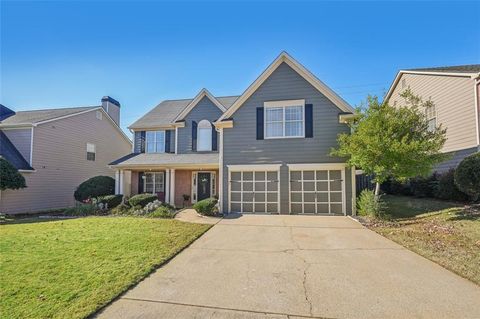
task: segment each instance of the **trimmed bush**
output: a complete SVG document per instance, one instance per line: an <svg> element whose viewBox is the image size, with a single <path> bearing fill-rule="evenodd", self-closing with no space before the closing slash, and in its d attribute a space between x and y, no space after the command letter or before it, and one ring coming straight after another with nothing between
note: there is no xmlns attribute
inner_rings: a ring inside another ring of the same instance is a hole
<svg viewBox="0 0 480 319"><path fill-rule="evenodd" d="M96 206L91 204L83 204L75 207L67 208L64 212L65 215L74 216L85 216L94 215L96 214L98 210Z"/></svg>
<svg viewBox="0 0 480 319"><path fill-rule="evenodd" d="M152 202L159 199L158 198L157 195L153 194L139 194L131 197L128 201L130 205L130 206L134 207L135 206L139 206L143 207Z"/></svg>
<svg viewBox="0 0 480 319"><path fill-rule="evenodd" d="M480 196L480 151L463 159L456 169L454 176L455 184L458 186L459 190L465 193L470 196L473 201L477 201Z"/></svg>
<svg viewBox="0 0 480 319"><path fill-rule="evenodd" d="M193 207L196 211L202 215L211 216L215 216L218 212L218 210L216 206L218 201L217 199L213 198L209 198L200 201L194 204Z"/></svg>
<svg viewBox="0 0 480 319"><path fill-rule="evenodd" d="M106 205L107 209L111 209L116 207L121 204L123 199L123 195L108 195L106 196L105 196L98 198L98 203L102 203L102 204Z"/></svg>
<svg viewBox="0 0 480 319"><path fill-rule="evenodd" d="M460 191L454 181L455 170L452 169L447 172L439 176L437 189L434 194L435 197L441 199L445 200L464 201L468 200L468 196L464 193Z"/></svg>
<svg viewBox="0 0 480 319"><path fill-rule="evenodd" d="M113 195L115 188L115 180L108 176L96 176L87 180L79 185L77 189L74 193L74 196L77 201L83 202L91 198L95 198L108 195Z"/></svg>
<svg viewBox="0 0 480 319"><path fill-rule="evenodd" d="M434 174L428 177L418 177L410 180L410 188L413 195L417 197L433 197L438 185L437 176Z"/></svg>
<svg viewBox="0 0 480 319"><path fill-rule="evenodd" d="M0 190L13 189L18 189L27 187L25 179L18 171L13 165L3 158L0 157Z"/></svg>
<svg viewBox="0 0 480 319"><path fill-rule="evenodd" d="M123 204L121 204L117 206L110 210L110 213L113 215L131 215L132 210L130 206Z"/></svg>
<svg viewBox="0 0 480 319"><path fill-rule="evenodd" d="M155 211L148 213L145 215L146 217L157 218L173 218L175 215L175 211L170 208L165 206L160 206L162 207L158 207Z"/></svg>
<svg viewBox="0 0 480 319"><path fill-rule="evenodd" d="M393 180L390 179L381 185L381 188L385 193L393 195L402 195L411 196L412 194L411 190L409 185Z"/></svg>
<svg viewBox="0 0 480 319"><path fill-rule="evenodd" d="M364 216L368 216L376 218L382 218L382 219L387 217L386 209L386 205L381 196L381 194L376 200L374 191L370 190L363 190L360 195L357 202L357 207L359 215Z"/></svg>

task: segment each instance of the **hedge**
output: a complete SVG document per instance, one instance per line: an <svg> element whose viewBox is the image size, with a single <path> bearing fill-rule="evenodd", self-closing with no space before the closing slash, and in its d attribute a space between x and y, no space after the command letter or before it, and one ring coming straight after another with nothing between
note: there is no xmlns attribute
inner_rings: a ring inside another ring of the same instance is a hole
<svg viewBox="0 0 480 319"><path fill-rule="evenodd" d="M116 207L121 204L123 199L123 195L119 194L121 195L109 195L101 197L100 197L98 202L104 204L106 204L108 209L112 209L112 208Z"/></svg>
<svg viewBox="0 0 480 319"><path fill-rule="evenodd" d="M217 199L213 198L209 198L202 200L194 204L193 207L197 212L203 215L209 216L213 216L217 214L217 210L216 205L218 201Z"/></svg>
<svg viewBox="0 0 480 319"><path fill-rule="evenodd" d="M80 184L74 194L75 200L82 202L90 198L95 198L108 195L113 195L115 190L115 181L112 177L106 176L96 176L87 180Z"/></svg>
<svg viewBox="0 0 480 319"><path fill-rule="evenodd" d="M458 166L455 172L455 183L461 191L465 193L470 196L473 201L479 200L480 195L480 152L475 153L475 154L465 157Z"/></svg>
<svg viewBox="0 0 480 319"><path fill-rule="evenodd" d="M25 178L20 174L16 168L5 159L0 157L0 190L26 188L26 183Z"/></svg>
<svg viewBox="0 0 480 319"><path fill-rule="evenodd" d="M158 198L157 195L153 194L139 194L131 197L128 201L130 205L130 206L134 207L135 206L141 206L142 208L149 203L159 199Z"/></svg>

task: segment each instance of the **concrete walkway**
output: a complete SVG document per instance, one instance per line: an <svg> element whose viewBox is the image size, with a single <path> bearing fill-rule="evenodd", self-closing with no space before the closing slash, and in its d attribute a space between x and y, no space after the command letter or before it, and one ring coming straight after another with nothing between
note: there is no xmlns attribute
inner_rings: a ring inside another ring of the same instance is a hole
<svg viewBox="0 0 480 319"><path fill-rule="evenodd" d="M222 219L219 217L203 216L199 214L198 214L196 210L191 208L186 208L179 212L175 215L175 219L178 220L186 222L194 223L207 224L215 224L217 223Z"/></svg>
<svg viewBox="0 0 480 319"><path fill-rule="evenodd" d="M480 287L413 253L375 233L346 217L286 216L231 216L222 220L188 248L167 264L129 291L99 314L99 318L480 318Z"/></svg>

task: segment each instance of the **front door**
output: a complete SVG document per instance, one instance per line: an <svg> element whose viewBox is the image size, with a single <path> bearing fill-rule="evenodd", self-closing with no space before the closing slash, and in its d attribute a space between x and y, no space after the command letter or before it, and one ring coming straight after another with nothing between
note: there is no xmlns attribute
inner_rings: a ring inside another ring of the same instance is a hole
<svg viewBox="0 0 480 319"><path fill-rule="evenodd" d="M198 181L197 186L197 201L200 201L204 199L212 197L211 196L211 173L207 173L199 172L197 177Z"/></svg>

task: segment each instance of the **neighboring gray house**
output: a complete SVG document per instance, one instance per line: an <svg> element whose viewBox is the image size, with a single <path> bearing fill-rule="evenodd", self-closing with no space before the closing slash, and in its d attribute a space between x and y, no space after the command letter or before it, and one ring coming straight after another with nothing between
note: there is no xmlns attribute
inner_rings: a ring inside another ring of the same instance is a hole
<svg viewBox="0 0 480 319"><path fill-rule="evenodd" d="M480 132L479 128L480 114L479 108L480 88L480 65L455 66L404 70L399 71L385 98L391 105L402 105L403 100L399 95L408 88L425 100L432 99L434 106L425 111L431 125L441 125L447 129L447 140L443 148L443 152L452 154L452 158L436 167L437 172L443 172L458 165L463 158L480 150Z"/></svg>
<svg viewBox="0 0 480 319"><path fill-rule="evenodd" d="M0 212L10 214L27 213L74 206L74 199L73 194L77 186L88 178L99 175L114 176L114 171L107 166L111 161L132 150L132 143L119 127L120 115L120 103L109 97L103 97L101 106L96 106L26 111L15 112L4 106L0 106L0 155L16 167L26 179L27 188L16 190L10 190L0 191Z"/></svg>
<svg viewBox="0 0 480 319"><path fill-rule="evenodd" d="M134 152L111 163L112 168L116 169L117 192L128 196L139 193L155 193L161 199L178 207L218 195L222 212L300 214L352 214L355 209L355 172L345 166L345 160L329 156L331 148L336 146L337 134L350 131L344 120L353 113L353 109L334 92L290 56L284 52L239 96L215 97L204 88L194 99L164 101L129 127L134 133ZM189 196L190 200L184 203L184 195Z"/></svg>

